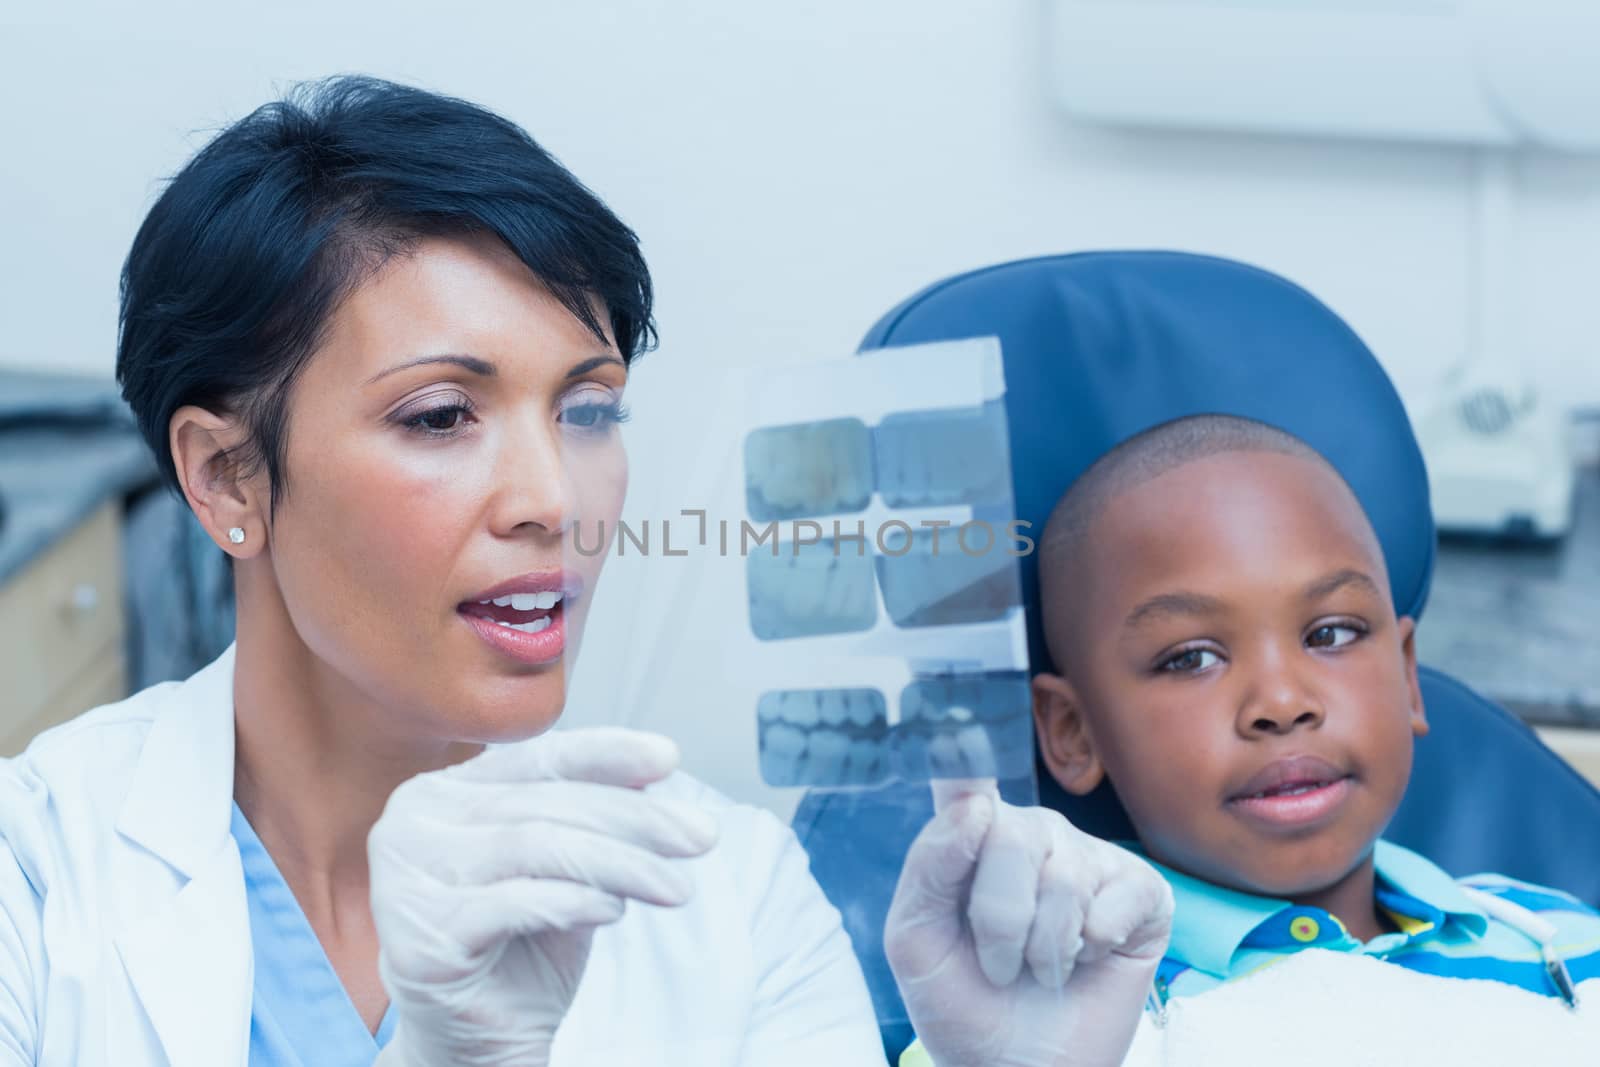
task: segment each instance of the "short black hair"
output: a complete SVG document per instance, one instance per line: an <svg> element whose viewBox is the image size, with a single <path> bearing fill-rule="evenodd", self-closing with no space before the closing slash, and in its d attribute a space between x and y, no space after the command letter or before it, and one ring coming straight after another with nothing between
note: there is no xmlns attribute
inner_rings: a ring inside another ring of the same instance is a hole
<svg viewBox="0 0 1600 1067"><path fill-rule="evenodd" d="M1047 648L1058 667L1062 667L1065 636L1044 607L1048 594L1054 591L1063 602L1071 603L1066 590L1060 589L1069 561L1079 555L1093 522L1115 498L1153 479L1196 460L1223 453L1272 452L1301 458L1332 472L1360 507L1359 499L1338 470L1316 450L1295 435L1257 420L1232 415L1207 414L1184 417L1157 425L1122 442L1095 461L1069 488L1053 509L1039 542L1039 579L1041 614Z"/></svg>
<svg viewBox="0 0 1600 1067"><path fill-rule="evenodd" d="M608 318L611 337L626 362L654 346L652 285L635 233L519 126L471 102L367 76L343 75L298 85L220 132L170 181L137 232L121 274L117 378L169 486L180 488L167 437L171 415L188 403L243 418L250 440L232 460L251 472L266 464L274 509L285 484L287 398L291 385L319 344L337 305L390 258L426 238L492 234L516 254L557 300L603 342L607 335L590 302L597 298Z"/></svg>

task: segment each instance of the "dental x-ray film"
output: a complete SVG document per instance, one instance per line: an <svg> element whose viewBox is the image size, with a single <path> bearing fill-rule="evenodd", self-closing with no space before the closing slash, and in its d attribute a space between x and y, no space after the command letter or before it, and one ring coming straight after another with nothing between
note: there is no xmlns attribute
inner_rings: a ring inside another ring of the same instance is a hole
<svg viewBox="0 0 1600 1067"><path fill-rule="evenodd" d="M609 610L630 617L607 718L677 737L687 768L741 800L783 811L808 791L860 790L946 778L998 779L1012 799L1034 797L1031 710L1018 558L1033 547L1027 529L1014 518L1001 356L997 339L981 339L879 350L838 360L740 369L698 388L699 441L666 469L666 495L630 504L628 527L600 536L585 528L574 542L582 552L606 545L608 582L627 581ZM595 445L573 441L574 458ZM657 458L632 449L636 465Z"/></svg>
<svg viewBox="0 0 1600 1067"><path fill-rule="evenodd" d="M997 341L985 340L877 351L839 363L801 367L754 377L748 386L753 427L744 435L740 456L746 511L740 526L769 536L753 549L745 542L745 602L750 632L758 643L746 655L769 679L754 702L761 778L773 787L858 788L942 778L1029 778L1032 772L1031 717L1017 556L1029 546L1014 523L1001 367Z"/></svg>

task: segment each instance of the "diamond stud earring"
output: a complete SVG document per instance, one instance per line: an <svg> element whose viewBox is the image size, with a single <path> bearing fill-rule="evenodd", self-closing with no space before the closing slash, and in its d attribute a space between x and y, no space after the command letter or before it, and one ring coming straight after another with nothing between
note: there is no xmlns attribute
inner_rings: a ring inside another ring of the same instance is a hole
<svg viewBox="0 0 1600 1067"><path fill-rule="evenodd" d="M245 533L243 529L239 527L231 527L228 532L229 541L234 544L242 544L245 539Z"/></svg>

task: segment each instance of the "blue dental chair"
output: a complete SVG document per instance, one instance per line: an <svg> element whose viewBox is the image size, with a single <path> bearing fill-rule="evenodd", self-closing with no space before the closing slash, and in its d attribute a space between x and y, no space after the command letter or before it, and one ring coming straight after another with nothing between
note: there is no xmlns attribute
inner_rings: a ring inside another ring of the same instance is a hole
<svg viewBox="0 0 1600 1067"><path fill-rule="evenodd" d="M1426 470L1400 399L1374 356L1338 315L1282 277L1228 260L1168 252L1096 252L1019 261L975 271L930 286L884 316L865 336L863 350L988 335L999 336L1004 356L1016 514L1038 532L1066 488L1106 451L1142 430L1186 415L1218 413L1254 418L1296 434L1326 456L1352 485L1377 531L1386 556L1397 612L1420 618L1427 599L1436 548ZM1563 889L1600 906L1600 794L1513 716L1443 673L1424 667L1419 673L1432 732L1417 742L1412 784L1385 837L1425 854L1455 875L1492 871ZM820 884L842 914L868 978L891 1064L913 1037L882 950L882 929L897 873L917 827L933 815L927 786L896 785L866 792L809 794L793 820ZM1104 838L1132 838L1132 829L1109 783L1081 799L1065 793L1039 768L1039 803L1062 812L1077 826ZM1050 668L1038 619L1036 559L1021 558L1031 662L1036 671Z"/></svg>

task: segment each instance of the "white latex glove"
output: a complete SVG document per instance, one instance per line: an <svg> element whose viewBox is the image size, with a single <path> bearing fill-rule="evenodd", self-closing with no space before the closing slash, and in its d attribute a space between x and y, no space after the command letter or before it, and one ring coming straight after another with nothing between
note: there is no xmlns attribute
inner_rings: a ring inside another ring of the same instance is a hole
<svg viewBox="0 0 1600 1067"><path fill-rule="evenodd" d="M908 854L886 922L885 948L914 1027L936 1067L1119 1067L1128 1050L1170 933L1173 902L1169 886L1152 867L1134 854L1077 830L1060 814L1044 808L1020 808L1002 802L991 782L935 784L936 816L920 833Z"/></svg>
<svg viewBox="0 0 1600 1067"><path fill-rule="evenodd" d="M641 787L668 776L678 763L677 747L667 738L623 729L591 729L551 733L520 744L493 748L457 766L416 776L394 792L368 840L373 916L381 946L381 976L399 1014L395 1033L378 1062L383 1067L542 1067L580 982L595 928L620 919L627 899L668 906L684 904L692 893L687 871L670 860L704 854L716 840L717 826L711 815L685 804L646 796Z"/></svg>

